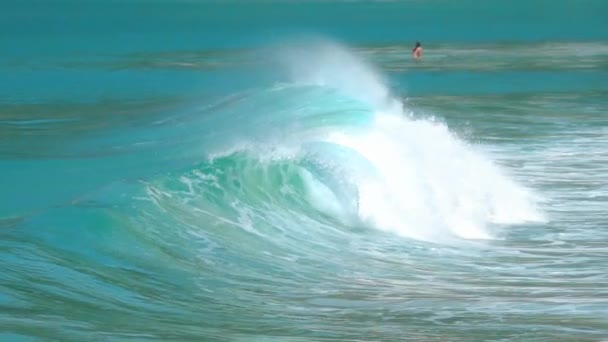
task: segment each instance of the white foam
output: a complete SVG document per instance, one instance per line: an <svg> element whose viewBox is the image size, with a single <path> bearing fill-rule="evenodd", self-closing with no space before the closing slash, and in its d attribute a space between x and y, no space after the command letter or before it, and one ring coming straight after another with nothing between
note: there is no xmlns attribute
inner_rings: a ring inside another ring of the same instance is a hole
<svg viewBox="0 0 608 342"><path fill-rule="evenodd" d="M513 224L539 220L541 216L535 207L531 193L517 184L488 159L468 145L451 134L445 125L427 121L410 120L397 115L379 114L368 132L357 134L336 133L329 139L335 143L352 148L369 160L376 167L376 175L364 174L359 179L359 213L362 219L381 229L390 230L409 237L428 240L436 240L452 235L470 239L487 239L492 237L488 229L488 224Z"/></svg>

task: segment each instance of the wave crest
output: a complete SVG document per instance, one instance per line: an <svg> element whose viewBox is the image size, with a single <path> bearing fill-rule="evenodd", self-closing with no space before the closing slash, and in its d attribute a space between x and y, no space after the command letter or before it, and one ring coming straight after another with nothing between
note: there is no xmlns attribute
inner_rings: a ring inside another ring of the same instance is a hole
<svg viewBox="0 0 608 342"><path fill-rule="evenodd" d="M214 187L220 189L224 197L216 200L213 204L219 212L214 217L242 217L246 207L248 220L236 224L249 231L255 230L256 222L271 226L286 227L290 217L306 217L307 221L343 227L369 226L417 239L439 241L455 237L470 239L492 239L492 226L542 220L542 215L536 207L533 194L510 178L507 173L474 147L452 134L445 124L426 119L416 119L406 114L400 101L393 96L380 75L349 52L334 44L324 44L303 49L282 50L283 65L287 65L292 84L252 92L217 115L228 116L232 113L240 113L242 120L238 141L214 153L201 172L216 179ZM204 187L196 191L209 194L211 190ZM242 113L247 109L251 110L245 118ZM189 176L181 176L190 185Z"/></svg>

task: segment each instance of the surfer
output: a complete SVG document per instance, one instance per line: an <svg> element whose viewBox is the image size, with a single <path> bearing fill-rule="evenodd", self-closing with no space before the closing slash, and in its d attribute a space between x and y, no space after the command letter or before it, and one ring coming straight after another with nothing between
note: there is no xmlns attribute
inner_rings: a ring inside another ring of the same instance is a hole
<svg viewBox="0 0 608 342"><path fill-rule="evenodd" d="M422 50L421 43L418 41L417 41L413 50L412 51L412 55L414 59L420 59L422 56Z"/></svg>

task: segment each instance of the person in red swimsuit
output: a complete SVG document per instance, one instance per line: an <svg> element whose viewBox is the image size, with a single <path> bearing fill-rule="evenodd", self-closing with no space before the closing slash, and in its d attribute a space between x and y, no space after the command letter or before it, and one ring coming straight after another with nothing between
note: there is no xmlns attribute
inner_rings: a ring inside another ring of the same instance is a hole
<svg viewBox="0 0 608 342"><path fill-rule="evenodd" d="M420 59L422 56L422 48L421 43L417 41L413 50L412 51L412 55L414 59Z"/></svg>

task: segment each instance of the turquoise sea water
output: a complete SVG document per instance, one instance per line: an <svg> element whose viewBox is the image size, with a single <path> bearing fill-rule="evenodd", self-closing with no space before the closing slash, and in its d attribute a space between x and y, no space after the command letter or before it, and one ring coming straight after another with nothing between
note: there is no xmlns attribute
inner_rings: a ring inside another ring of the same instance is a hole
<svg viewBox="0 0 608 342"><path fill-rule="evenodd" d="M11 1L0 5L0 280L0 340L77 340L374 341L418 340L423 341L600 341L608 339L608 5L604 0L559 1L227 1L56 1ZM424 59L414 63L409 55L416 39L423 43Z"/></svg>

